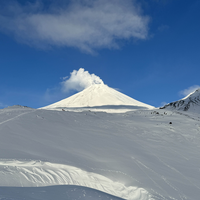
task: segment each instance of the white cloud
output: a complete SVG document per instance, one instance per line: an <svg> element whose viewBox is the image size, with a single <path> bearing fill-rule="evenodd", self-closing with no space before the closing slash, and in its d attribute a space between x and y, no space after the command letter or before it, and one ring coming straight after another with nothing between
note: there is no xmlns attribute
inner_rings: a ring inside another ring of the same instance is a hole
<svg viewBox="0 0 200 200"><path fill-rule="evenodd" d="M180 94L184 96L186 96L193 92L199 88L200 88L200 86L199 85L196 85L192 86L186 89L181 91Z"/></svg>
<svg viewBox="0 0 200 200"><path fill-rule="evenodd" d="M158 107L162 107L168 104L167 102L161 102L160 106Z"/></svg>
<svg viewBox="0 0 200 200"><path fill-rule="evenodd" d="M44 48L54 46L64 47L67 46L78 48L83 51L90 53L94 53L95 50L101 48L118 48L117 39L128 39L132 38L141 39L146 39L148 35L148 29L149 17L142 14L140 9L136 3L136 1L130 0L71 0L68 5L56 5L56 4L44 9L41 3L30 4L25 6L16 3L5 7L0 10L0 30L14 34L17 39L24 43L35 46Z"/></svg>
<svg viewBox="0 0 200 200"><path fill-rule="evenodd" d="M99 77L94 74L90 74L87 70L86 72L83 68L81 68L77 71L78 70L73 70L73 72L71 72L71 76L67 79L67 77L63 79L65 80L60 84L62 84L62 88L63 92L67 92L71 90L80 91L92 85L97 84L103 84L103 82Z"/></svg>

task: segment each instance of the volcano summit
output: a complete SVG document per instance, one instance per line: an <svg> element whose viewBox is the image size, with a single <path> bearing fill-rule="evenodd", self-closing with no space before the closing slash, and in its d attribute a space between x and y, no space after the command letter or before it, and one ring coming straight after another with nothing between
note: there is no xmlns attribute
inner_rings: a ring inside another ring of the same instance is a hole
<svg viewBox="0 0 200 200"><path fill-rule="evenodd" d="M95 84L78 93L70 97L50 105L42 108L42 109L61 110L61 109L68 110L73 110L77 111L84 110L103 111L110 112L125 112L130 110L141 109L150 109L154 108L154 107L144 103L138 101L112 88L111 88L104 84Z"/></svg>

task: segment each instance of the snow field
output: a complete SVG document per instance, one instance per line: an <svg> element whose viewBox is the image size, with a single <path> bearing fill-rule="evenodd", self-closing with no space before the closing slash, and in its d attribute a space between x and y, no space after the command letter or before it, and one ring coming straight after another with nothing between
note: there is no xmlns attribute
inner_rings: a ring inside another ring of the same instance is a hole
<svg viewBox="0 0 200 200"><path fill-rule="evenodd" d="M197 200L200 195L200 158L199 154L200 148L200 129L199 116L188 113L174 112L163 110L140 110L132 112L120 114L111 114L100 112L61 112L45 110L37 110L23 108L4 109L0 111L0 142L1 174L0 182L2 187L6 182L9 186L10 182L4 180L19 180L12 182L23 185L52 184L51 181L57 184L63 184L67 180L71 180L66 176L73 172L74 178L72 179L80 184L84 184L91 188L90 177L93 181L93 184L104 192L112 191L113 193L121 196L126 195L130 188L134 195L128 196L125 199L134 198L138 200ZM107 187L100 187L105 183ZM44 170L46 177L42 173Z"/></svg>

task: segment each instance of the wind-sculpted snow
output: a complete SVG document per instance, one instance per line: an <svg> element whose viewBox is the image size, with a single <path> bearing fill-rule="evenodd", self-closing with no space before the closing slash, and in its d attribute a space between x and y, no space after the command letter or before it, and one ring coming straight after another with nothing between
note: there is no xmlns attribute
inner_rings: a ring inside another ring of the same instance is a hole
<svg viewBox="0 0 200 200"><path fill-rule="evenodd" d="M200 198L200 115L182 112L174 112L167 110L139 110L132 112L121 114L111 114L100 112L61 112L45 110L37 110L25 108L11 108L0 110L0 149L1 169L0 186L7 186L12 183L16 186L40 186L70 184L84 186L97 189L110 194L127 199L144 200L196 200Z"/></svg>
<svg viewBox="0 0 200 200"><path fill-rule="evenodd" d="M130 200L139 200L137 199L147 200L151 198L147 191L141 188L133 187L127 187L122 184L118 182L114 182L111 180L101 175L84 171L78 168L70 166L52 163L47 162L35 161L28 161L6 160L0 160L0 186L30 187L34 187L56 185L73 185L82 186L102 191L115 196Z"/></svg>

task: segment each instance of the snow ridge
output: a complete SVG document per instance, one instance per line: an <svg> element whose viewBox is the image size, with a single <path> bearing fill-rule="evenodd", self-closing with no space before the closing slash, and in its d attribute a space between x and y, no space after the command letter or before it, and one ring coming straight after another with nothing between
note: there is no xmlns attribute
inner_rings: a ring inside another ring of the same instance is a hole
<svg viewBox="0 0 200 200"><path fill-rule="evenodd" d="M140 199L143 200L147 200L152 199L150 195L145 189L131 186L127 187L122 184L118 182L114 182L111 180L101 175L94 173L84 171L76 167L61 164L57 164L48 162L36 161L32 160L30 161L8 160L0 160L0 186L15 187L36 187L56 185L75 185L82 186L98 190L115 196L129 200L136 200Z"/></svg>
<svg viewBox="0 0 200 200"><path fill-rule="evenodd" d="M198 89L192 93L191 93L184 98L180 100L170 103L162 107L161 108L161 109L165 109L165 108L174 110L172 109L183 111L197 112L198 114L200 111L200 88Z"/></svg>

